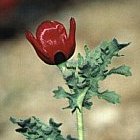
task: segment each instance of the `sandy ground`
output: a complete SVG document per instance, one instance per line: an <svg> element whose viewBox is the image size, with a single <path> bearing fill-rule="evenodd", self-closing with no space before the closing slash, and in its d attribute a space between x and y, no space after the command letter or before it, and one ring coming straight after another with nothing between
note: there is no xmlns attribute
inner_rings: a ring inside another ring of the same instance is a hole
<svg viewBox="0 0 140 140"><path fill-rule="evenodd" d="M92 48L96 47L102 40L110 40L114 37L118 39L121 42L132 42L129 48L121 52L126 56L113 61L112 67L121 64L126 64L132 67L133 76L127 78L120 76L112 76L102 83L103 88L107 88L111 90L114 90L120 94L122 98L121 100L121 104L117 105L113 105L97 98L93 99L94 105L90 111L84 109L85 115L85 134L86 140L140 140L140 93L139 95L140 87L140 67L139 63L140 55L140 14L139 10L140 4L140 0L129 1L113 2L109 1L101 2L96 1L79 4L79 6L63 8L62 11L52 15L48 18L62 21L69 29L69 19L71 16L76 18L77 24L77 48L74 57L76 57L77 52L83 52L83 45L87 44ZM66 106L66 101L54 99L52 91L58 87L56 86L65 86L65 84L60 73L57 68L57 67L44 64L36 55L33 49L24 36L23 36L12 41L0 44L0 66L1 64L0 73L0 140L24 140L24 137L13 130L17 127L9 122L9 117L14 116L18 118L24 118L32 116L36 116L47 122L50 117L52 117L57 121L63 123L62 130L64 135L69 134L76 136L76 126L75 115L72 115L69 110L62 110L61 108ZM35 31L35 26L30 30Z"/></svg>

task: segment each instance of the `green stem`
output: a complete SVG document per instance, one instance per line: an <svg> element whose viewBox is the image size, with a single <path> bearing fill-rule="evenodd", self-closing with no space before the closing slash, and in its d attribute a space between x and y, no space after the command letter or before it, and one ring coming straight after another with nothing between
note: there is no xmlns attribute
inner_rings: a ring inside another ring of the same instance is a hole
<svg viewBox="0 0 140 140"><path fill-rule="evenodd" d="M76 109L77 125L77 129L78 137L79 139L77 140L84 140L84 131L83 118L83 112L82 107L79 112L79 109Z"/></svg>
<svg viewBox="0 0 140 140"><path fill-rule="evenodd" d="M77 103L79 108L77 109L76 110L77 125L77 129L78 137L79 139L77 140L84 140L84 130L83 115L83 110L82 106L83 100L87 92L88 88L87 86L80 94L79 99L78 97Z"/></svg>
<svg viewBox="0 0 140 140"><path fill-rule="evenodd" d="M82 104L85 96L89 88L90 87L85 87L81 92L79 91L80 92L78 97L77 100L77 107L79 108L76 108L76 114L77 122L77 126L78 140L84 140L84 131L83 116L83 111ZM65 72L66 68L65 63L61 63L63 64L59 64L58 67L61 71L63 74Z"/></svg>

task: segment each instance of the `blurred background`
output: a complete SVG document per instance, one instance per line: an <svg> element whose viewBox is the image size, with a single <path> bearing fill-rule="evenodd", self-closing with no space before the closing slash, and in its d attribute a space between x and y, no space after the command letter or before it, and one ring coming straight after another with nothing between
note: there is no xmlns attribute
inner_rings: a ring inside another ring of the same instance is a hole
<svg viewBox="0 0 140 140"><path fill-rule="evenodd" d="M65 83L62 78L61 74L56 67L47 65L40 60L37 56L31 45L29 43L25 38L24 33L27 29L35 33L37 25L44 20L57 20L63 23L69 32L69 21L70 17L75 17L77 24L77 31L76 35L77 45L76 51L73 58L77 56L77 52L83 53L83 47L85 43L91 48L95 47L104 40L110 40L115 37L121 42L132 42L129 47L120 52L126 56L115 60L114 59L112 66L118 66L116 65L126 64L132 67L133 76L127 78L120 76L112 76L103 82L101 84L103 88L115 91L121 95L121 104L117 105L113 105L96 98L93 101L94 105L90 111L84 109L85 115L85 134L86 140L140 140L140 73L140 65L139 61L140 57L140 0L60 0L0 0L0 140L24 140L25 138L21 135L15 132L14 129L18 127L14 125L9 121L9 116L20 118L24 118L32 116L36 116L48 123L50 117L54 118L57 122L62 122L63 124L61 128L64 135L70 134L76 137L76 126L75 115L71 114L70 110L62 110L61 108L67 105L66 101L54 99L52 91L58 87L56 86L65 86Z"/></svg>

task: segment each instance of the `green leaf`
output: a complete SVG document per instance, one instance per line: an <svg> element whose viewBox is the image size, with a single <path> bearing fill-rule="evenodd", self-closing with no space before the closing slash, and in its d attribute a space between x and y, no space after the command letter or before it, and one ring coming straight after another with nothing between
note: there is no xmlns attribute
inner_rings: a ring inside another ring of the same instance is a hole
<svg viewBox="0 0 140 140"><path fill-rule="evenodd" d="M109 91L107 90L99 94L99 98L105 99L107 101L114 104L119 103L120 103L120 95L117 94L113 91Z"/></svg>
<svg viewBox="0 0 140 140"><path fill-rule="evenodd" d="M78 67L81 67L84 63L84 58L83 57L79 52L77 57L78 59Z"/></svg>
<svg viewBox="0 0 140 140"><path fill-rule="evenodd" d="M93 105L93 103L88 101L89 100L84 100L82 106L89 110L90 110L92 105Z"/></svg>
<svg viewBox="0 0 140 140"><path fill-rule="evenodd" d="M77 62L73 60L70 60L66 63L66 67L69 69L74 69L75 71L77 64Z"/></svg>
<svg viewBox="0 0 140 140"><path fill-rule="evenodd" d="M117 39L114 38L112 41L118 48L120 50L128 46L131 42L127 43L119 44L117 40Z"/></svg>
<svg viewBox="0 0 140 140"><path fill-rule="evenodd" d="M61 131L60 129L59 131L59 127L63 124L61 123L56 123L52 118L50 119L48 124L47 124L43 122L38 118L34 117L29 118L25 120L21 120L21 119L19 120L12 117L10 117L10 121L15 124L16 124L21 128L16 129L16 132L18 132L22 134L26 137L27 140L77 140L76 138L72 138L69 134L66 139L62 136ZM20 125L23 124L25 125Z"/></svg>
<svg viewBox="0 0 140 140"><path fill-rule="evenodd" d="M86 87L87 86L87 82L86 82L85 78L81 77L78 78L77 87L80 89L82 89Z"/></svg>
<svg viewBox="0 0 140 140"><path fill-rule="evenodd" d="M110 70L107 74L107 75L114 74L118 74L126 76L131 76L132 74L130 70L130 67L128 66L123 65L121 66L117 67L119 68L114 68Z"/></svg>
<svg viewBox="0 0 140 140"><path fill-rule="evenodd" d="M89 47L86 45L85 44L84 49L87 57L89 55L90 51Z"/></svg>
<svg viewBox="0 0 140 140"><path fill-rule="evenodd" d="M66 79L66 80L73 76L74 72L68 69L64 69L66 70L63 72L64 79Z"/></svg>
<svg viewBox="0 0 140 140"><path fill-rule="evenodd" d="M61 126L63 124L61 123L56 123L51 117L49 121L50 126L55 127L56 127L56 128Z"/></svg>
<svg viewBox="0 0 140 140"><path fill-rule="evenodd" d="M78 139L71 137L71 135L68 135L67 138L67 140L78 140Z"/></svg>
<svg viewBox="0 0 140 140"><path fill-rule="evenodd" d="M11 116L9 120L14 124L18 123L16 122L18 121L14 118L12 117Z"/></svg>
<svg viewBox="0 0 140 140"><path fill-rule="evenodd" d="M55 93L54 97L58 99L65 98L69 97L69 93L66 92L62 87L58 87L58 89L53 91L54 95Z"/></svg>
<svg viewBox="0 0 140 140"><path fill-rule="evenodd" d="M75 109L81 107L80 103L84 107L88 109L90 109L92 105L92 103L90 99L95 96L101 97L106 100L112 103L118 103L119 101L119 97L115 92L111 92L107 91L99 95L100 83L100 81L102 81L112 74L119 74L123 75L128 76L132 75L130 69L130 67L123 65L117 68L113 68L109 72L108 67L111 63L114 57L116 58L120 56L119 51L124 48L126 47L131 43L127 43L121 44L114 38L113 40L109 41L105 41L103 42L93 50L90 50L88 46L86 44L84 47L85 52L85 56L83 56L79 53L77 58L77 62L75 61L70 62L68 61L65 62L65 65L61 65L60 69L66 82L66 83L70 89L71 94L70 92L67 96L65 91L62 96L68 99L69 105L67 108L69 108L75 111ZM84 93L84 97L80 98L83 92L88 86L88 90ZM73 63L71 62L74 62L78 65L72 64ZM74 65L74 69L73 67L72 65Z"/></svg>

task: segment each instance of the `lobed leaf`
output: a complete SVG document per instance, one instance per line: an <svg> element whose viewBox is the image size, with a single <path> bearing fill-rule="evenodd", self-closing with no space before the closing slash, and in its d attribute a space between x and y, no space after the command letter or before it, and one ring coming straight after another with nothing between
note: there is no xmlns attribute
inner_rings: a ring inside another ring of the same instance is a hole
<svg viewBox="0 0 140 140"><path fill-rule="evenodd" d="M117 40L115 38L111 41L105 41L103 42L93 50L90 50L87 45L84 46L85 54L85 56L83 56L79 53L77 57L77 62L73 61L69 61L65 62L65 64L61 65L61 64L58 66L60 69L66 82L66 83L70 89L71 93L67 94L66 93L66 92L62 90L61 93L59 90L57 97L55 92L55 97L59 98L63 97L68 99L69 105L69 106L65 108L71 108L73 113L78 107L79 110L82 106L88 109L90 109L93 103L90 101L92 97L97 96L111 103L115 104L120 102L120 96L115 93L116 92L110 91L105 91L100 94L99 90L100 86L99 82L105 79L112 74L118 74L126 76L130 76L132 75L130 69L130 67L123 65L116 68L114 68L110 70L108 69L108 65L111 64L113 58L123 56L119 54L120 50L128 46L130 43L119 44ZM84 90L87 89L88 87L88 90ZM85 91L87 92L82 92ZM82 99L81 97L82 94Z"/></svg>
<svg viewBox="0 0 140 140"><path fill-rule="evenodd" d="M15 124L16 124L21 128L16 129L16 132L18 132L22 134L26 137L27 140L79 140L75 138L72 138L69 134L65 139L61 134L61 130L60 132L59 127L63 124L61 123L56 123L52 118L49 120L49 124L46 124L41 121L39 121L41 120L35 117L32 117L25 120L21 120L21 119L19 120L12 117L10 117L10 121Z"/></svg>
<svg viewBox="0 0 140 140"><path fill-rule="evenodd" d="M120 103L120 95L117 94L113 91L107 91L109 90L105 91L100 94L99 93L99 98L101 98L111 103L115 104Z"/></svg>
<svg viewBox="0 0 140 140"><path fill-rule="evenodd" d="M58 87L58 89L53 91L54 95L55 93L54 97L58 99L65 98L69 97L69 93L66 92L62 87Z"/></svg>
<svg viewBox="0 0 140 140"><path fill-rule="evenodd" d="M111 69L108 73L108 75L113 74L118 74L126 76L131 76L132 74L130 70L130 67L128 66L123 65L121 66L120 66L116 68Z"/></svg>

